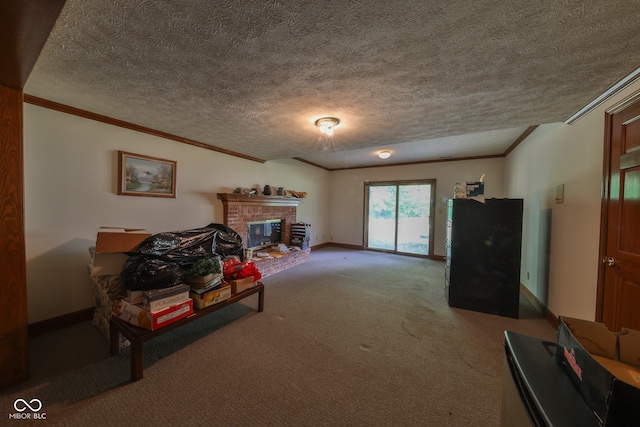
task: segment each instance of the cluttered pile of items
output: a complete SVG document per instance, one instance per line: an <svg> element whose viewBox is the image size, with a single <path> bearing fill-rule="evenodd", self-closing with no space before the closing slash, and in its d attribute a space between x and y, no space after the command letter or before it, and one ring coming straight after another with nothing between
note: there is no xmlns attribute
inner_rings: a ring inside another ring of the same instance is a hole
<svg viewBox="0 0 640 427"><path fill-rule="evenodd" d="M138 244L133 251L127 253L127 258L121 273L122 284L126 289L126 296L120 300L113 315L133 325L152 330L158 329L190 315L194 309L201 309L226 300L235 294L257 285L261 275L253 262L243 260L243 243L241 238L235 231L221 224L212 224L202 228L177 232L165 232L148 237ZM98 234L98 242L102 233L109 233L109 238L114 238L113 230L101 229Z"/></svg>

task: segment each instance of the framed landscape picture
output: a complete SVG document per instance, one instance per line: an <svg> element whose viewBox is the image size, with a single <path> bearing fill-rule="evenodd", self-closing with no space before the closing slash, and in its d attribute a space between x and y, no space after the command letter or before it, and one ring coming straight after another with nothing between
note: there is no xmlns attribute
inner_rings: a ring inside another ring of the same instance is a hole
<svg viewBox="0 0 640 427"><path fill-rule="evenodd" d="M118 151L118 194L121 195L176 198L176 176L177 162L159 158L126 152Z"/></svg>

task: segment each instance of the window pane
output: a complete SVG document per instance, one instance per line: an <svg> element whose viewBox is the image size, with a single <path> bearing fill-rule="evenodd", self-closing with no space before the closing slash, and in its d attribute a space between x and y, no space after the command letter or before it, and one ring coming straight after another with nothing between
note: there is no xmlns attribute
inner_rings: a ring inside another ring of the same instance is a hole
<svg viewBox="0 0 640 427"><path fill-rule="evenodd" d="M368 247L378 249L395 250L396 209L396 186L373 186L369 188L369 200L368 237Z"/></svg>
<svg viewBox="0 0 640 427"><path fill-rule="evenodd" d="M429 233L431 194L431 185L401 185L399 188L398 211L398 251L413 254L428 255L429 245Z"/></svg>

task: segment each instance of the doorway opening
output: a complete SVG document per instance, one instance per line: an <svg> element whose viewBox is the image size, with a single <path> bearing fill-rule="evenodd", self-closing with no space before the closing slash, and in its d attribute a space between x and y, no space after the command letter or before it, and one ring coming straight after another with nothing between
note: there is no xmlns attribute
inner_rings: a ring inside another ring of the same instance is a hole
<svg viewBox="0 0 640 427"><path fill-rule="evenodd" d="M417 181L373 182L365 183L365 249L382 251L419 256L431 257L433 253L434 225L435 180L421 180Z"/></svg>

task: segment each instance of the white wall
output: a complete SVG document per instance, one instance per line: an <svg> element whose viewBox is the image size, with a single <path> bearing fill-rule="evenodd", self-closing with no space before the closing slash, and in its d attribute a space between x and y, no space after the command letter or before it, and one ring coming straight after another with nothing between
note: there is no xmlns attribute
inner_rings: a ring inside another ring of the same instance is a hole
<svg viewBox="0 0 640 427"><path fill-rule="evenodd" d="M560 123L540 126L507 157L505 164L505 189L507 197L522 197L525 201L521 281L553 314L595 320L598 268L600 264L599 255L599 240L604 138L604 110L640 88L640 83L636 83L603 105L571 125ZM555 204L556 186L564 184L564 204Z"/></svg>
<svg viewBox="0 0 640 427"><path fill-rule="evenodd" d="M89 259L88 247L94 243L97 228L102 225L148 228L152 233L200 227L213 222L222 222L222 203L215 198L217 192L228 192L237 187L262 187L266 184L309 192L298 208L298 220L312 224L312 246L330 241L350 245L363 245L364 183L370 181L436 179L435 255L444 255L446 201L452 196L454 184L459 181L473 181L486 174L486 196L521 198L525 200L521 282L555 314L594 320L595 316L604 125L604 109L640 88L637 83L573 125L553 124L540 126L506 158L359 169L329 172L292 160L275 161L262 164L26 104L24 121L25 173L25 215L29 317L30 323L88 308L93 305L87 270ZM117 149L178 161L177 199L120 196L116 195ZM556 185L564 184L565 203L554 203Z"/></svg>
<svg viewBox="0 0 640 427"><path fill-rule="evenodd" d="M490 197L504 197L504 158L494 158L493 159L473 160L431 163L412 165L333 171L330 177L331 187L329 224L331 233L327 238L334 243L353 245L362 245L364 241L364 182L432 179L436 179L434 255L445 256L446 222L446 205L448 200L453 197L455 182L477 181L485 173L485 196Z"/></svg>
<svg viewBox="0 0 640 427"><path fill-rule="evenodd" d="M29 319L31 323L91 307L93 303L87 267L90 261L88 248L95 243L96 232L99 226L142 227L154 233L195 228L223 222L222 204L215 195L220 192L230 192L237 187L262 187L266 184L309 193L298 207L297 220L312 224L312 246L329 240L321 237L329 234L328 216L329 198L329 172L293 160L271 161L263 164L46 109L25 103L24 129L25 165L25 215L27 276ZM153 156L177 161L177 199L123 196L116 195L117 150Z"/></svg>

